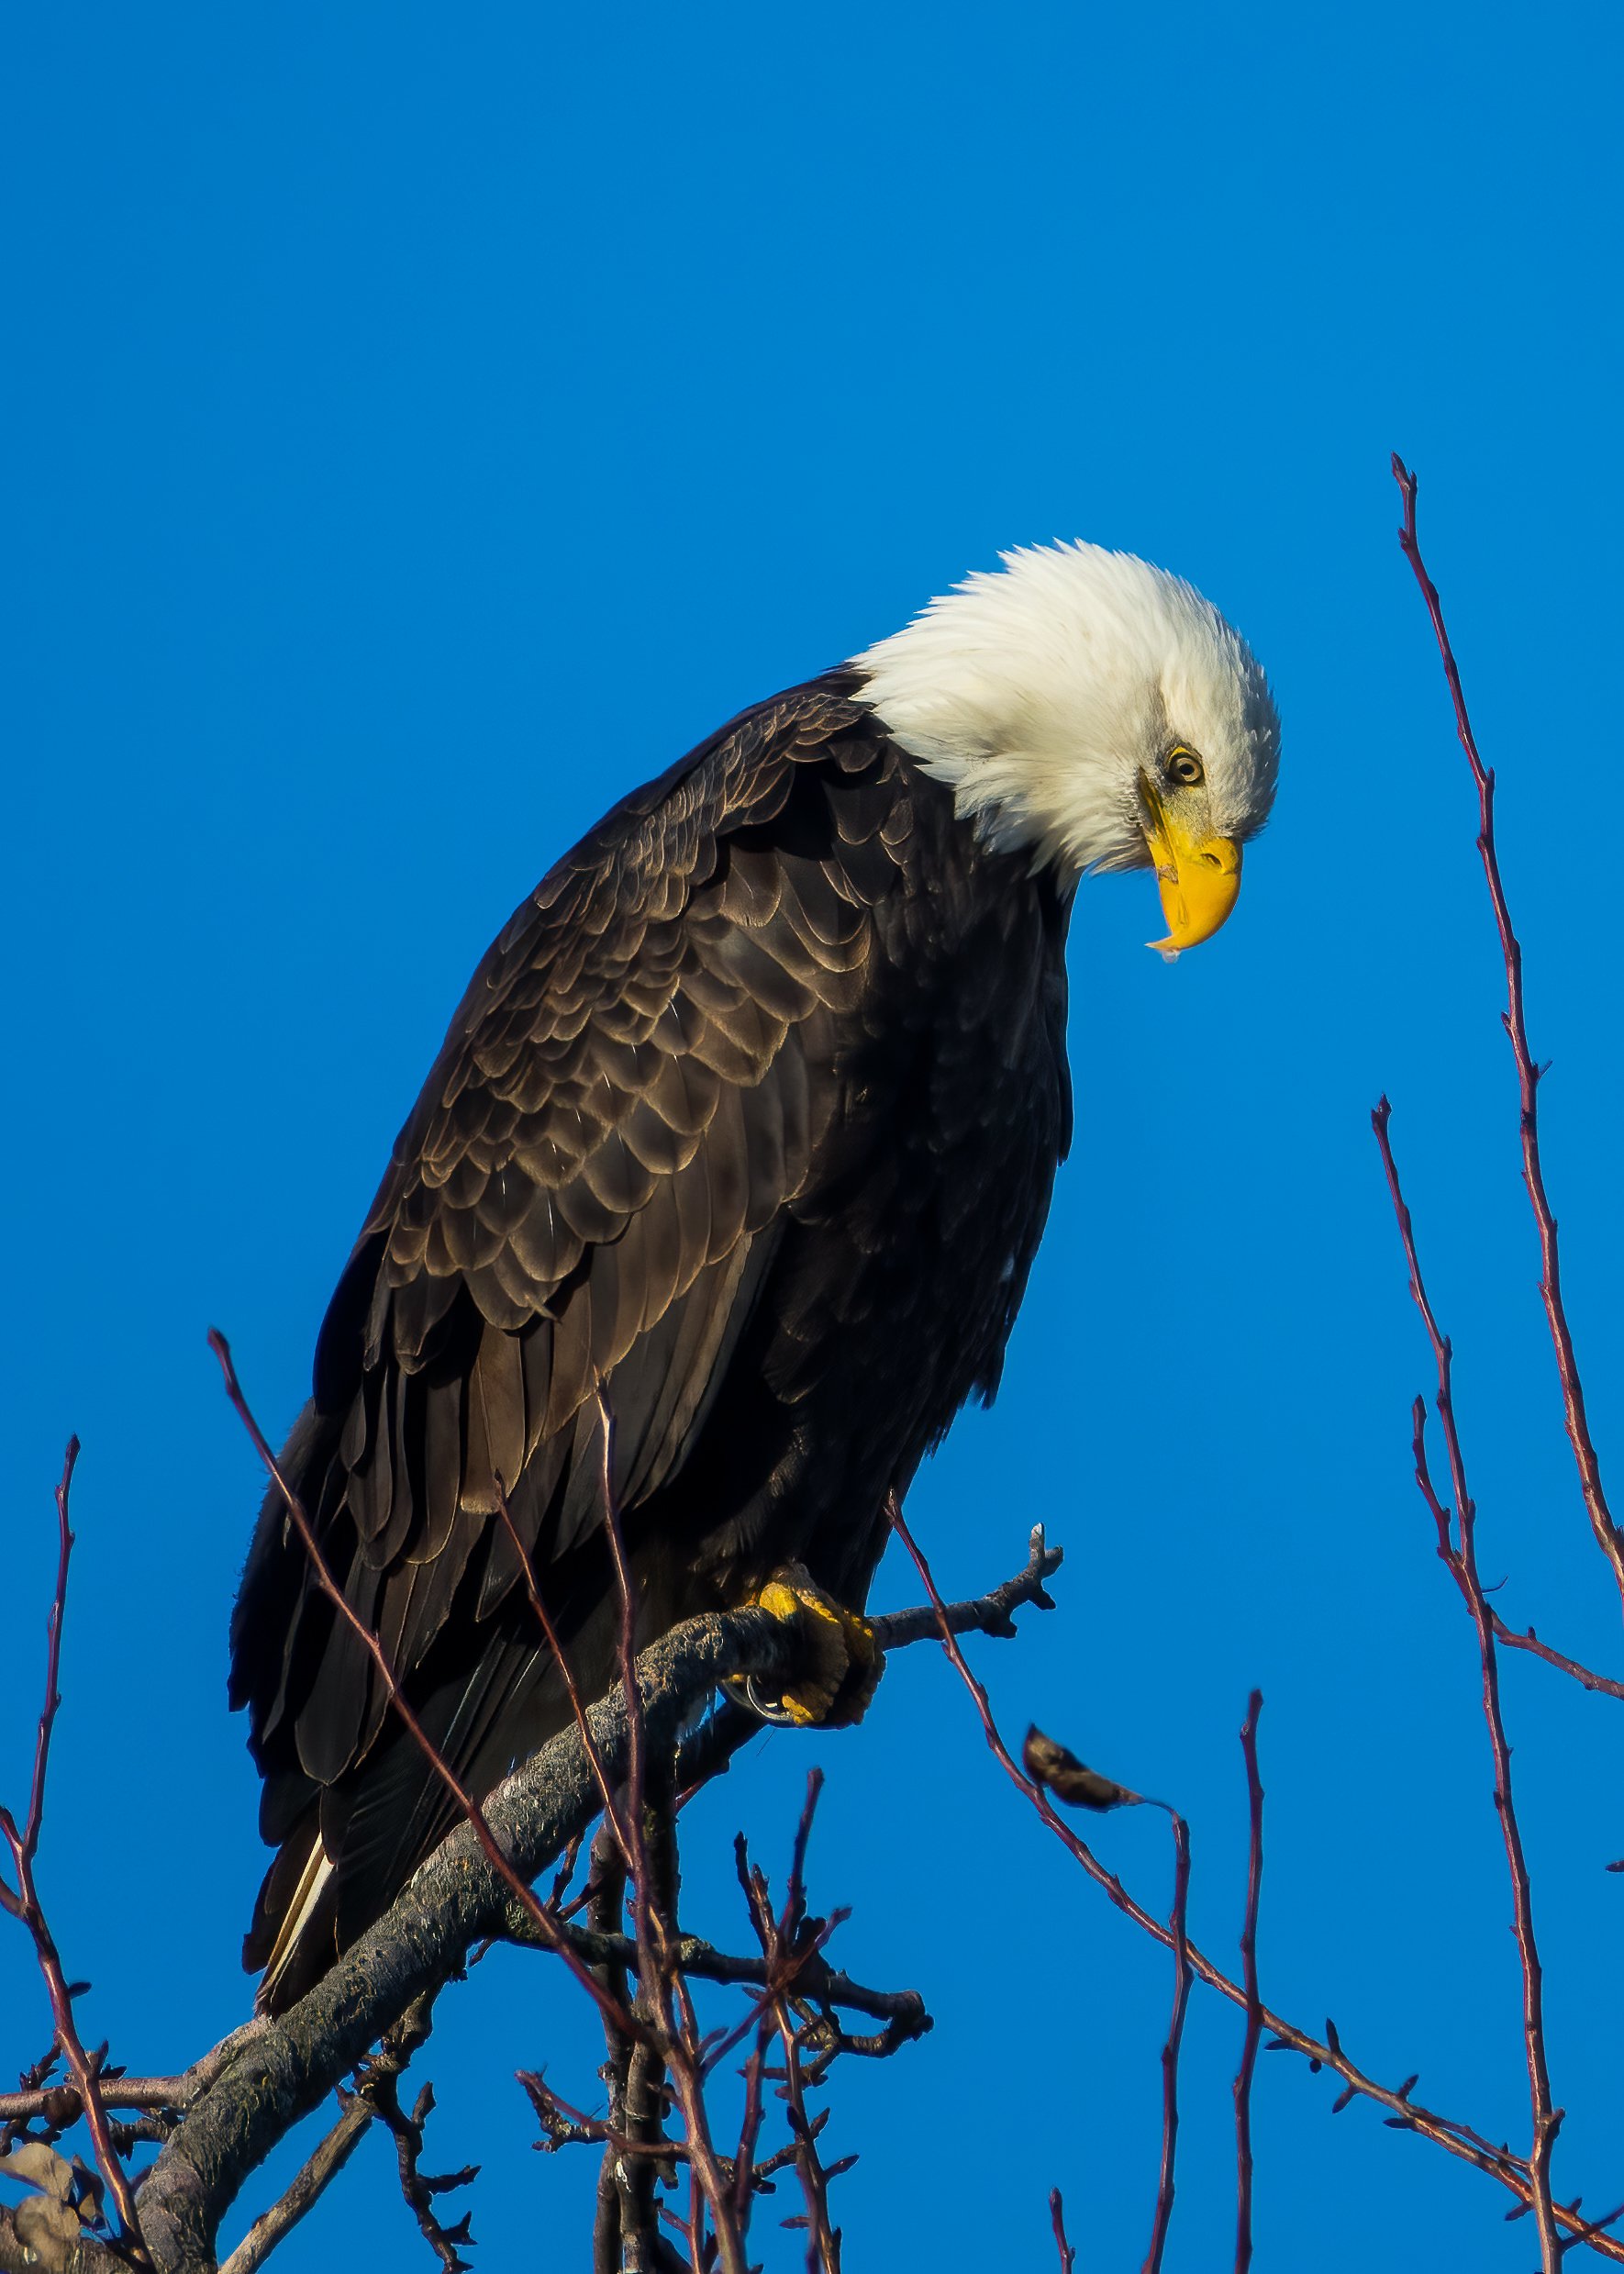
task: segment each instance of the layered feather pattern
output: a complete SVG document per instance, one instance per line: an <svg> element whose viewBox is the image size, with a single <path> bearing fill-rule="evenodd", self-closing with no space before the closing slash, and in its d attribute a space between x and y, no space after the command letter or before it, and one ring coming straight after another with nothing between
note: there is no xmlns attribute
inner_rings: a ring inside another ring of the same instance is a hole
<svg viewBox="0 0 1624 2274"><path fill-rule="evenodd" d="M605 819L517 909L476 973L393 1158L321 1331L312 1399L285 1459L347 1592L459 1770L482 1790L562 1721L562 1684L531 1620L514 1544L497 1515L497 1481L584 1689L599 1692L612 1677L614 1607L603 1543L599 1379L616 1417L614 1482L638 1573L642 1633L739 1593L790 1555L857 1600L884 1542L880 1510L973 1389L991 1393L1067 1135L1062 895L1019 863L978 848L933 784L837 674L756 708ZM392 1720L374 1669L313 1586L278 1503L266 1502L233 1623L233 1689L266 1781L262 1830L279 1846L245 1954L282 2005L384 1906L451 1822L442 1793Z"/></svg>

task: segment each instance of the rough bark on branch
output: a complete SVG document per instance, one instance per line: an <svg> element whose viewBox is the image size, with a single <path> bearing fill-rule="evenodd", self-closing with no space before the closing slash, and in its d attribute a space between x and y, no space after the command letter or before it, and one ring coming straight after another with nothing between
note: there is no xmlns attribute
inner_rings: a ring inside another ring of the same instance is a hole
<svg viewBox="0 0 1624 2274"><path fill-rule="evenodd" d="M512 1892L464 1822L422 1867L389 1911L288 2013L243 2034L216 2074L211 2055L190 2074L208 2079L139 2185L137 2207L141 2235L157 2274L217 2274L218 2226L244 2184L293 2126L315 2109L416 2000L460 1973L473 1945L519 1926ZM740 1674L787 1685L802 1672L800 1642L793 1630L757 1609L693 1619L653 1644L636 1662L648 1745L675 1759L679 1785L690 1788L711 1778L760 1723L729 1704L678 1744L685 1719L724 1677ZM517 1874L533 1880L583 1834L603 1808L603 1792L581 1729L571 1724L504 1781L484 1803L484 1816ZM1040 1528L1033 1533L1026 1570L984 1599L952 1608L961 1631L1013 1632L1009 1612L1022 1602L1048 1608L1044 1584L1061 1562L1061 1550L1046 1547ZM626 1694L619 1685L586 1713L593 1748L611 1780L627 1775L629 1733ZM26 2248L9 2208L0 2205L0 2274L59 2274ZM87 2234L62 2260L63 2274L128 2274L119 2255ZM904 1612L874 1622L881 1647L896 1647L929 1632L920 1614Z"/></svg>
<svg viewBox="0 0 1624 2274"><path fill-rule="evenodd" d="M501 1931L512 1898L465 1823L450 1834L385 1914L293 2009L251 2040L212 2083L167 2143L140 2188L137 2209L143 2238L159 2274L214 2274L218 2225L244 2183L292 2126L316 2107L416 1998L455 1975L474 1942ZM754 1610L697 1618L674 1630L641 1655L637 1670L651 1743L674 1751L683 1718L721 1677L740 1672L791 1682L800 1669L798 1642L790 1628ZM600 1811L602 1800L580 1732L573 1726L562 1732L496 1789L484 1806L487 1821L517 1870L528 1879L546 1868ZM594 1742L611 1777L625 1772L628 1727L626 1700L617 1689L589 1711ZM0 2267L8 2274L39 2274L39 2260L26 2256L9 2213L0 2212ZM114 2274L122 2263L114 2252L87 2239L74 2252L72 2274Z"/></svg>

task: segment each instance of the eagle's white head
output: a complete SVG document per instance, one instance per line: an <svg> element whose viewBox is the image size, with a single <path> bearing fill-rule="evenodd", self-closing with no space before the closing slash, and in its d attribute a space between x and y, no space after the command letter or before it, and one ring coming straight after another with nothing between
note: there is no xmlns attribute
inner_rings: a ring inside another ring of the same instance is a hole
<svg viewBox="0 0 1624 2274"><path fill-rule="evenodd" d="M1191 585L1136 557L1080 542L1006 552L1000 572L974 574L905 627L853 660L865 683L862 690L897 742L953 789L957 808L992 848L1029 852L1035 866L1052 864L1069 880L1090 869L1156 868L1170 936L1152 944L1170 955L1209 936L1227 918L1238 895L1242 846L1264 826L1276 789L1280 725L1263 671L1237 630Z"/></svg>

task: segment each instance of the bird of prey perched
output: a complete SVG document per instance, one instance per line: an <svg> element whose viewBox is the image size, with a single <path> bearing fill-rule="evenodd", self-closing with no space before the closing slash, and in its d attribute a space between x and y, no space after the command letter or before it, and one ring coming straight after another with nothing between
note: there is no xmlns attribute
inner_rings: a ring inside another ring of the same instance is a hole
<svg viewBox="0 0 1624 2274"><path fill-rule="evenodd" d="M1070 1132L1063 948L1073 892L1090 870L1155 869L1173 955L1224 922L1275 790L1279 726L1263 672L1237 631L1188 585L1138 559L1081 543L1012 552L849 663L749 708L603 819L517 908L475 973L395 1153L319 1332L312 1394L282 1457L350 1602L377 1637L428 1733L477 1796L570 1718L564 1687L535 1622L497 1482L581 1691L599 1696L615 1679L618 1601L604 1522L602 1409L613 1413L613 1486L633 1574L640 1646L689 1614L761 1598L824 1642L806 1688L779 1702L790 1719L840 1721L862 1710L877 1671L862 1609L886 1533L885 1510L972 1394L991 1399ZM395 1715L367 1655L319 1593L274 1489L260 1516L232 1624L232 1704L247 1707L272 1863L244 1949L269 2010L284 2009L380 1914L454 1822L454 1805Z"/></svg>

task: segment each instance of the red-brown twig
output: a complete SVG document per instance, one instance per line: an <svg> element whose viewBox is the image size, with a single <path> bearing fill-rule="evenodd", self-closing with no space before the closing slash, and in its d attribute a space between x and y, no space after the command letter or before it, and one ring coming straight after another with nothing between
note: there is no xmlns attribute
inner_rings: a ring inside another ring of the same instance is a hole
<svg viewBox="0 0 1624 2274"><path fill-rule="evenodd" d="M110 2112L150 2112L161 2118L183 2115L240 2049L272 2026L265 2017L258 2017L234 2031L183 2072L164 2077L121 2075L113 2079L99 2079L102 2104ZM76 2121L81 2108L71 2088L45 2085L0 2095L0 2125L39 2118L65 2124ZM66 2090L70 2105L64 2106L61 2097Z"/></svg>
<svg viewBox="0 0 1624 2274"><path fill-rule="evenodd" d="M573 2105L546 2083L542 2072L519 2070L517 2078L544 2124L549 2149L570 2145L605 2145L619 2155L660 2164L690 2164L693 2153L684 2142L662 2137L658 2140L637 2137Z"/></svg>
<svg viewBox="0 0 1624 2274"><path fill-rule="evenodd" d="M648 2265L657 2223L654 2201L655 2168L644 2158L623 2155L606 2141L599 2170L593 2242L593 2274L619 2274L622 2268ZM631 2135L651 2145L663 2135L657 2085L664 2068L649 2044L636 2045L606 2022L606 2061L600 2072L609 2089L608 2124L612 2132ZM613 1946L593 1958L621 2004L629 2005L628 1959L621 1955L628 1849L604 1820L594 1840L588 1882L589 1919L595 1941ZM554 2131L547 2135L551 2146L562 2144ZM544 2110L542 2097L531 2094L539 2113ZM628 1956L634 1965L640 1954L632 1944Z"/></svg>
<svg viewBox="0 0 1624 2274"><path fill-rule="evenodd" d="M802 1972L817 1966L832 1934L850 1918L850 1909L840 1906L797 1948L791 1948L785 1934L779 1934L779 1956L766 1967L762 1990L740 2022L722 2033L713 2033L702 2047L701 2074L708 2077L738 2045L785 1998L795 1996Z"/></svg>
<svg viewBox="0 0 1624 2274"><path fill-rule="evenodd" d="M1452 702L1458 738L1468 761L1479 803L1478 849L1495 915L1507 978L1507 1007L1503 1018L1518 1080L1523 1175L1536 1222L1541 1262L1541 1291L1557 1363L1565 1423L1592 1531L1611 1568L1624 1601L1624 1539L1612 1519L1588 1425L1582 1381L1562 1292L1558 1231L1543 1179L1538 1118L1538 1088L1544 1070L1536 1063L1528 1042L1520 946L1515 934L1498 864L1495 830L1495 774L1481 759L1438 593L1421 557L1417 530L1418 479L1395 453L1391 467L1404 500L1404 520L1398 539L1424 598Z"/></svg>
<svg viewBox="0 0 1624 2274"><path fill-rule="evenodd" d="M70 1522L70 1504L72 1478L80 1450L78 1437L71 1436L65 1449L63 1468L53 1497L58 1523L58 1565L47 1629L46 1691L38 1724L28 1814L22 1836L23 1857L31 1864L37 1853L42 1828L51 1739L61 1705L60 1666L71 1559L74 1540Z"/></svg>
<svg viewBox="0 0 1624 2274"><path fill-rule="evenodd" d="M539 1935L596 2003L619 2026L634 2035L636 2027L579 1958L532 1889L520 1878L495 1837L478 1800L466 1787L428 1734L406 1699L382 1644L352 1607L331 1573L302 1501L287 1481L241 1390L227 1340L218 1330L210 1330L207 1342L220 1366L229 1399L283 1500L318 1586L370 1656L394 1709L426 1760L467 1819L486 1858L517 1901Z"/></svg>
<svg viewBox="0 0 1624 2274"><path fill-rule="evenodd" d="M604 1800L606 1819L628 1862L628 1834L619 1818L617 1800L591 1729L585 1703L542 1597L529 1554L526 1550L514 1521L505 1483L498 1477L493 1479L497 1512L517 1560L530 1606L562 1680L595 1780Z"/></svg>
<svg viewBox="0 0 1624 2274"><path fill-rule="evenodd" d="M755 2039L742 2072L746 2090L739 2138L734 2158L734 2208L741 2224L746 2220L755 2168L755 2156L765 2112L763 2084L768 2045L773 2021L771 2006L760 2006L755 2020ZM740 1877L746 1874L742 1834L737 1844Z"/></svg>
<svg viewBox="0 0 1624 2274"><path fill-rule="evenodd" d="M1497 1613L1490 1611L1496 1641L1503 1646L1529 1653L1568 1677L1587 1691L1624 1700L1624 1683L1608 1678L1539 1640L1532 1627L1521 1632L1509 1628Z"/></svg>
<svg viewBox="0 0 1624 2274"><path fill-rule="evenodd" d="M1174 1890L1169 1924L1174 1964L1174 1990L1171 2021L1162 2057L1163 2085L1162 2138L1156 2203L1151 2243L1144 2263L1144 2274L1160 2274L1174 2201L1176 2141L1178 2129L1177 2079L1182 2037L1191 1983L1187 1926L1190 1845L1187 1824L1176 1811L1170 1811L1174 1842Z"/></svg>
<svg viewBox="0 0 1624 2274"><path fill-rule="evenodd" d="M1063 2205L1061 2190L1057 2188L1051 2190L1049 2200L1052 2230L1059 2256L1062 2274L1073 2274L1076 2255L1075 2249L1068 2243L1063 2218Z"/></svg>
<svg viewBox="0 0 1624 2274"><path fill-rule="evenodd" d="M653 1882L644 1817L647 1767L646 1729L636 1673L636 1599L613 1477L615 1424L606 1386L600 1377L595 1384L601 1427L603 1515L615 1568L620 1605L619 1653L628 1711L628 1770L624 1825L629 1850L634 1922L643 1990L676 2088L688 2139L691 2180L688 2235L693 2265L697 2270L706 2260L702 2218L708 2206L716 2251L724 2274L747 2274L742 2229L712 2140L699 2058L697 2023L678 1959L674 1923L666 1919Z"/></svg>
<svg viewBox="0 0 1624 2274"><path fill-rule="evenodd" d="M1234 2274L1248 2274L1252 2256L1252 2210L1253 2162L1251 2118L1251 2095L1262 2023L1256 1952L1263 1860L1263 1794L1258 1760L1257 1732L1263 1700L1260 1690L1250 1693L1247 1714L1240 1732L1249 1794L1249 1852L1246 1901L1240 1945L1247 2012L1242 2052L1233 2087L1237 2152L1237 2231Z"/></svg>
<svg viewBox="0 0 1624 2274"><path fill-rule="evenodd" d="M643 1817L642 1718L633 1669L631 1593L612 1488L613 1419L601 1381L596 1391L603 1433L602 1485L620 1587L621 1612L620 1655L627 1691L631 1753L627 1790L635 1835L607 1777L578 1684L542 1596L530 1557L517 1529L503 1479L494 1479L498 1513L520 1567L530 1607L564 1683L574 1720L604 1804L604 1835L618 1858L618 1874L606 1877L607 1858L600 1858L597 1878L606 1911L620 1901L628 1874L634 1892L639 1933L634 1946L645 1988L660 1962L652 1945L646 1833ZM595 2264L606 2269L641 2250L652 2218L652 2172L646 2161L626 2156L616 2146L611 2125L600 2178L594 2240ZM659 2081L664 2071L662 2017L658 2005L650 2005L651 2024L640 2040L629 2037L606 2015L607 2076L617 2115L627 2103L634 2124L660 2108ZM627 1985L624 1967L613 1967L604 1977L611 1995L623 2001Z"/></svg>
<svg viewBox="0 0 1624 2274"><path fill-rule="evenodd" d="M739 1875L762 1946L768 1988L761 2006L762 2027L777 2026L785 2057L782 2091L795 2149L794 2158L806 2205L809 2274L840 2274L841 2230L831 2224L827 2186L840 2167L824 2167L816 2142L828 2112L809 2120L804 2097L807 2078L801 2066L801 2041L788 2007L789 1986L799 1968L815 1956L844 1913L836 1912L811 1941L796 1949L806 1920L806 1856L823 1779L821 1769L809 1772L806 1795L794 1842L783 1913L774 1918L765 1875L749 1866L742 1834L735 1844ZM758 2053L764 2051L763 2039L758 2038Z"/></svg>
<svg viewBox="0 0 1624 2274"><path fill-rule="evenodd" d="M1385 2087L1355 2063L1339 2039L1318 2038L1262 2003L1258 2010L1273 2045L1296 2052L1316 2067L1332 2071L1358 2096L1386 2111L1386 2122L1395 2128L1415 2133L1496 2180L1522 2203L1531 2207L1535 2194L1528 2163L1472 2127L1414 2101L1412 2077L1396 2089ZM942 1646L974 1702L991 1752L1033 1811L1115 1909L1153 1940L1171 1950L1174 1942L1170 1927L1142 1906L1056 1811L1045 1791L1017 1765L997 1727L984 1687L973 1677L951 1633L939 1628ZM1186 1952L1194 1977L1244 2012L1250 2007L1247 1991L1192 1942ZM1554 2207L1558 2224L1572 2236L1584 2231L1586 2243L1602 2257L1624 2264L1624 2244L1600 2233L1593 2235L1578 2215L1560 2203ZM941 1600L927 1565L893 1501L892 1526L914 1561L929 1594L939 1606Z"/></svg>
<svg viewBox="0 0 1624 2274"><path fill-rule="evenodd" d="M827 2111L818 2120L806 2117L799 2045L792 2018L782 2003L778 2009L778 2025L785 2058L784 2092L789 2124L795 2146L795 2166L806 2206L806 2222L808 2235L807 2274L841 2274L841 2229L831 2223L827 2189L834 2171L822 2164L816 2141Z"/></svg>
<svg viewBox="0 0 1624 2274"><path fill-rule="evenodd" d="M38 1723L28 1812L20 1830L10 1810L0 1805L0 1832L10 1853L17 1883L15 1890L0 1879L0 1905L25 1927L34 1945L37 1963L47 1990L57 2039L74 2080L91 2135L97 2165L112 2197L118 2218L118 2245L123 2254L142 2266L148 2263L128 2178L114 2145L98 2074L106 2049L93 2057L83 2043L72 2009L73 1994L38 1893L33 1868L42 1834L51 1740L60 1703L61 1653L73 1537L70 1522L71 1488L80 1447L77 1436L69 1439L54 1499L58 1522L58 1561L51 1606L48 1618L45 1697Z"/></svg>
<svg viewBox="0 0 1624 2274"><path fill-rule="evenodd" d="M1554 2274L1563 2254L1551 2189L1551 2159L1563 2112L1552 2106L1544 2035L1542 1977L1533 1920L1531 1888L1515 1807L1510 1753L1501 1708L1494 1622L1479 1577L1475 1551L1475 1506L1471 1497L1452 1400L1452 1346L1439 1326L1422 1278L1410 1213L1404 1200L1389 1133L1390 1105L1385 1097L1372 1116L1409 1275L1410 1290L1425 1330L1436 1368L1436 1407L1444 1439L1455 1506L1457 1535L1452 1537L1450 1514L1433 1486L1424 1444L1425 1404L1418 1396L1413 1411L1416 1477L1438 1533L1438 1552L1453 1577L1477 1630L1484 1709L1495 1770L1495 1795L1512 1888L1515 1930L1522 1974L1523 2032L1534 2130L1529 2168L1541 2241L1542 2274Z"/></svg>
<svg viewBox="0 0 1624 2274"><path fill-rule="evenodd" d="M613 1482L615 1421L602 1379L595 1386L602 1442L601 1479L605 1529L613 1557L619 1603L618 1655L628 1712L628 1752L627 1802L624 1843L631 1875L634 1912L640 1952L647 1959L653 1946L651 1940L657 1920L643 1812L646 1780L646 1732L635 1672L636 1621L635 1595L625 1547L618 1502ZM646 1984L658 2007L659 2000L651 1980ZM663 1963L663 1947L655 1956Z"/></svg>
<svg viewBox="0 0 1624 2274"><path fill-rule="evenodd" d="M1588 2244L1597 2235L1624 2217L1624 2202L1599 2217L1563 2237L1562 2249L1564 2255L1574 2247Z"/></svg>

